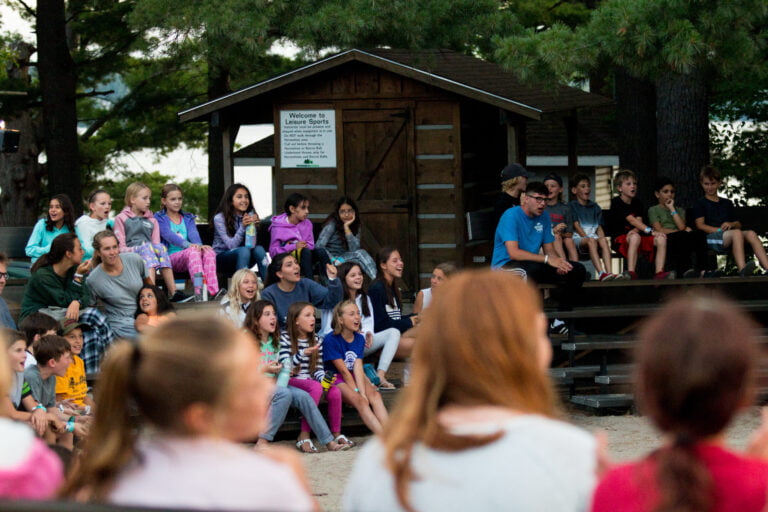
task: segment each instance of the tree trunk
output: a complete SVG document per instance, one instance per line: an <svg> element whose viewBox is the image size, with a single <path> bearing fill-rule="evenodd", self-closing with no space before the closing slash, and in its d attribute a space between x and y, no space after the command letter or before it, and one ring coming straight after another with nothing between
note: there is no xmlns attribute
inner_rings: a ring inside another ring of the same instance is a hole
<svg viewBox="0 0 768 512"><path fill-rule="evenodd" d="M64 0L38 0L37 5L37 25L38 67L43 108L43 121L49 190L49 194L64 193L71 198L78 216L82 211L82 187L79 164L77 129L76 94L76 70L67 42Z"/></svg>
<svg viewBox="0 0 768 512"><path fill-rule="evenodd" d="M662 75L656 82L657 98L658 165L659 173L672 179L676 186L676 204L688 207L702 194L698 177L701 168L709 162L709 134L708 103L706 81L702 73L684 74L669 72Z"/></svg>
<svg viewBox="0 0 768 512"><path fill-rule="evenodd" d="M5 113L4 118L7 128L20 131L19 151L15 153L0 154L0 226L32 226L39 215L40 184L43 171L38 162L41 146L41 125L39 113L27 105L27 100L15 107L8 108L9 101L3 101ZM30 59L35 50L33 46L27 43L20 43L12 47L15 65L8 70L8 77L13 83L24 84L20 87L25 89L29 81L29 67Z"/></svg>
<svg viewBox="0 0 768 512"><path fill-rule="evenodd" d="M214 114L209 122L208 145L208 191L209 223L211 223L219 203L225 191L225 178L224 173L233 171L224 168L223 132L218 112ZM209 61L208 82L208 99L211 100L219 97L229 92L229 73Z"/></svg>
<svg viewBox="0 0 768 512"><path fill-rule="evenodd" d="M653 198L652 185L655 180L657 165L656 150L657 144L656 121L656 92L653 83L630 75L624 68L618 68L615 74L615 98L617 105L617 126L619 159L621 168L632 170L638 175L640 198L647 206L655 203L649 201Z"/></svg>

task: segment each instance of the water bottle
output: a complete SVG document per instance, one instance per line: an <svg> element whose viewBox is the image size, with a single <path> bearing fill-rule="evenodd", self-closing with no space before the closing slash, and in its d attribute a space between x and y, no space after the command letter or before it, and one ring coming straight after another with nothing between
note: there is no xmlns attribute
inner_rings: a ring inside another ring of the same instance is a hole
<svg viewBox="0 0 768 512"><path fill-rule="evenodd" d="M204 282L204 277L202 272L196 272L193 276L193 285L194 289L195 299L198 302L202 301L202 290Z"/></svg>
<svg viewBox="0 0 768 512"><path fill-rule="evenodd" d="M276 385L282 387L287 387L290 378L291 368L291 362L290 358L285 358L287 359L282 360L282 367L278 375Z"/></svg>
<svg viewBox="0 0 768 512"><path fill-rule="evenodd" d="M202 287L202 300L205 302L209 301L208 300L208 294L207 283L205 277L206 276L203 276Z"/></svg>
<svg viewBox="0 0 768 512"><path fill-rule="evenodd" d="M335 383L336 379L336 374L330 371L327 371L324 376L321 382L322 387L324 391L328 391L333 384Z"/></svg>
<svg viewBox="0 0 768 512"><path fill-rule="evenodd" d="M252 223L246 226L245 235L245 246L249 248L255 247L256 243L256 223Z"/></svg>

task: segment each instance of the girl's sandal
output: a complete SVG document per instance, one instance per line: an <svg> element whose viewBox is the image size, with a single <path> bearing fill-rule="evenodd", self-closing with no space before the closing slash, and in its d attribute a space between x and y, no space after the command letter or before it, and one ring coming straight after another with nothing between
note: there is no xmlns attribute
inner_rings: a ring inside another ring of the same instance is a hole
<svg viewBox="0 0 768 512"><path fill-rule="evenodd" d="M334 438L335 442L343 446L347 446L347 448L351 448L355 446L357 444L352 441L348 439L345 435L341 434Z"/></svg>
<svg viewBox="0 0 768 512"><path fill-rule="evenodd" d="M379 390L386 390L384 391L396 390L397 388L395 385L390 382L386 380L382 380L378 387Z"/></svg>
<svg viewBox="0 0 768 512"><path fill-rule="evenodd" d="M311 439L303 439L296 442L296 446L299 451L303 453L317 453L318 451Z"/></svg>
<svg viewBox="0 0 768 512"><path fill-rule="evenodd" d="M340 451L345 451L351 448L351 446L347 444L343 443L338 443L334 442L335 446L333 447L334 448L328 447L328 451L333 451L331 452Z"/></svg>

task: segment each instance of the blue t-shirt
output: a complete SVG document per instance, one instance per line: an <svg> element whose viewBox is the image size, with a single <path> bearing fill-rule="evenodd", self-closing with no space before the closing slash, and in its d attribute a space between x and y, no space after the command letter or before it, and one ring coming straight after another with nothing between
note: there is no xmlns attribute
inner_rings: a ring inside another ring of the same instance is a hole
<svg viewBox="0 0 768 512"><path fill-rule="evenodd" d="M549 215L545 213L539 216L530 217L518 206L507 210L502 216L497 227L494 239L494 247L491 268L500 268L511 260L504 242L511 241L516 241L520 249L533 253L538 254L543 244L553 242L552 228Z"/></svg>
<svg viewBox="0 0 768 512"><path fill-rule="evenodd" d="M350 372L353 372L354 363L358 358L362 359L365 347L365 340L362 334L355 333L353 342L348 342L339 334L329 333L323 340L323 358L325 370L338 373L333 361L337 359L342 359Z"/></svg>
<svg viewBox="0 0 768 512"><path fill-rule="evenodd" d="M180 237L185 240L189 240L188 235L187 227L185 223L183 217L178 225L169 219L169 226L171 231L176 234ZM172 244L168 246L168 253L171 254L184 250L184 248Z"/></svg>

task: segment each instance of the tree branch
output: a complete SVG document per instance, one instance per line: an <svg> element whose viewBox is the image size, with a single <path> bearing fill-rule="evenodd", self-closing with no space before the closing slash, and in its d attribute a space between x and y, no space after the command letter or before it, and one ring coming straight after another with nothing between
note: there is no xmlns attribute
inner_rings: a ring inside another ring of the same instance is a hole
<svg viewBox="0 0 768 512"><path fill-rule="evenodd" d="M24 2L24 0L16 0L22 7L25 12L29 15L35 18L37 14L35 9L34 9Z"/></svg>
<svg viewBox="0 0 768 512"><path fill-rule="evenodd" d="M138 84L132 88L130 92L124 96L103 116L90 125L84 133L80 136L80 140L84 142L88 141L106 122L118 115L128 102L132 100L134 96L152 80L156 77L153 76L143 80Z"/></svg>
<svg viewBox="0 0 768 512"><path fill-rule="evenodd" d="M80 93L76 95L76 99L80 99L90 97L102 96L106 96L115 92L114 90L101 91L93 90L89 91L91 92L81 93Z"/></svg>

